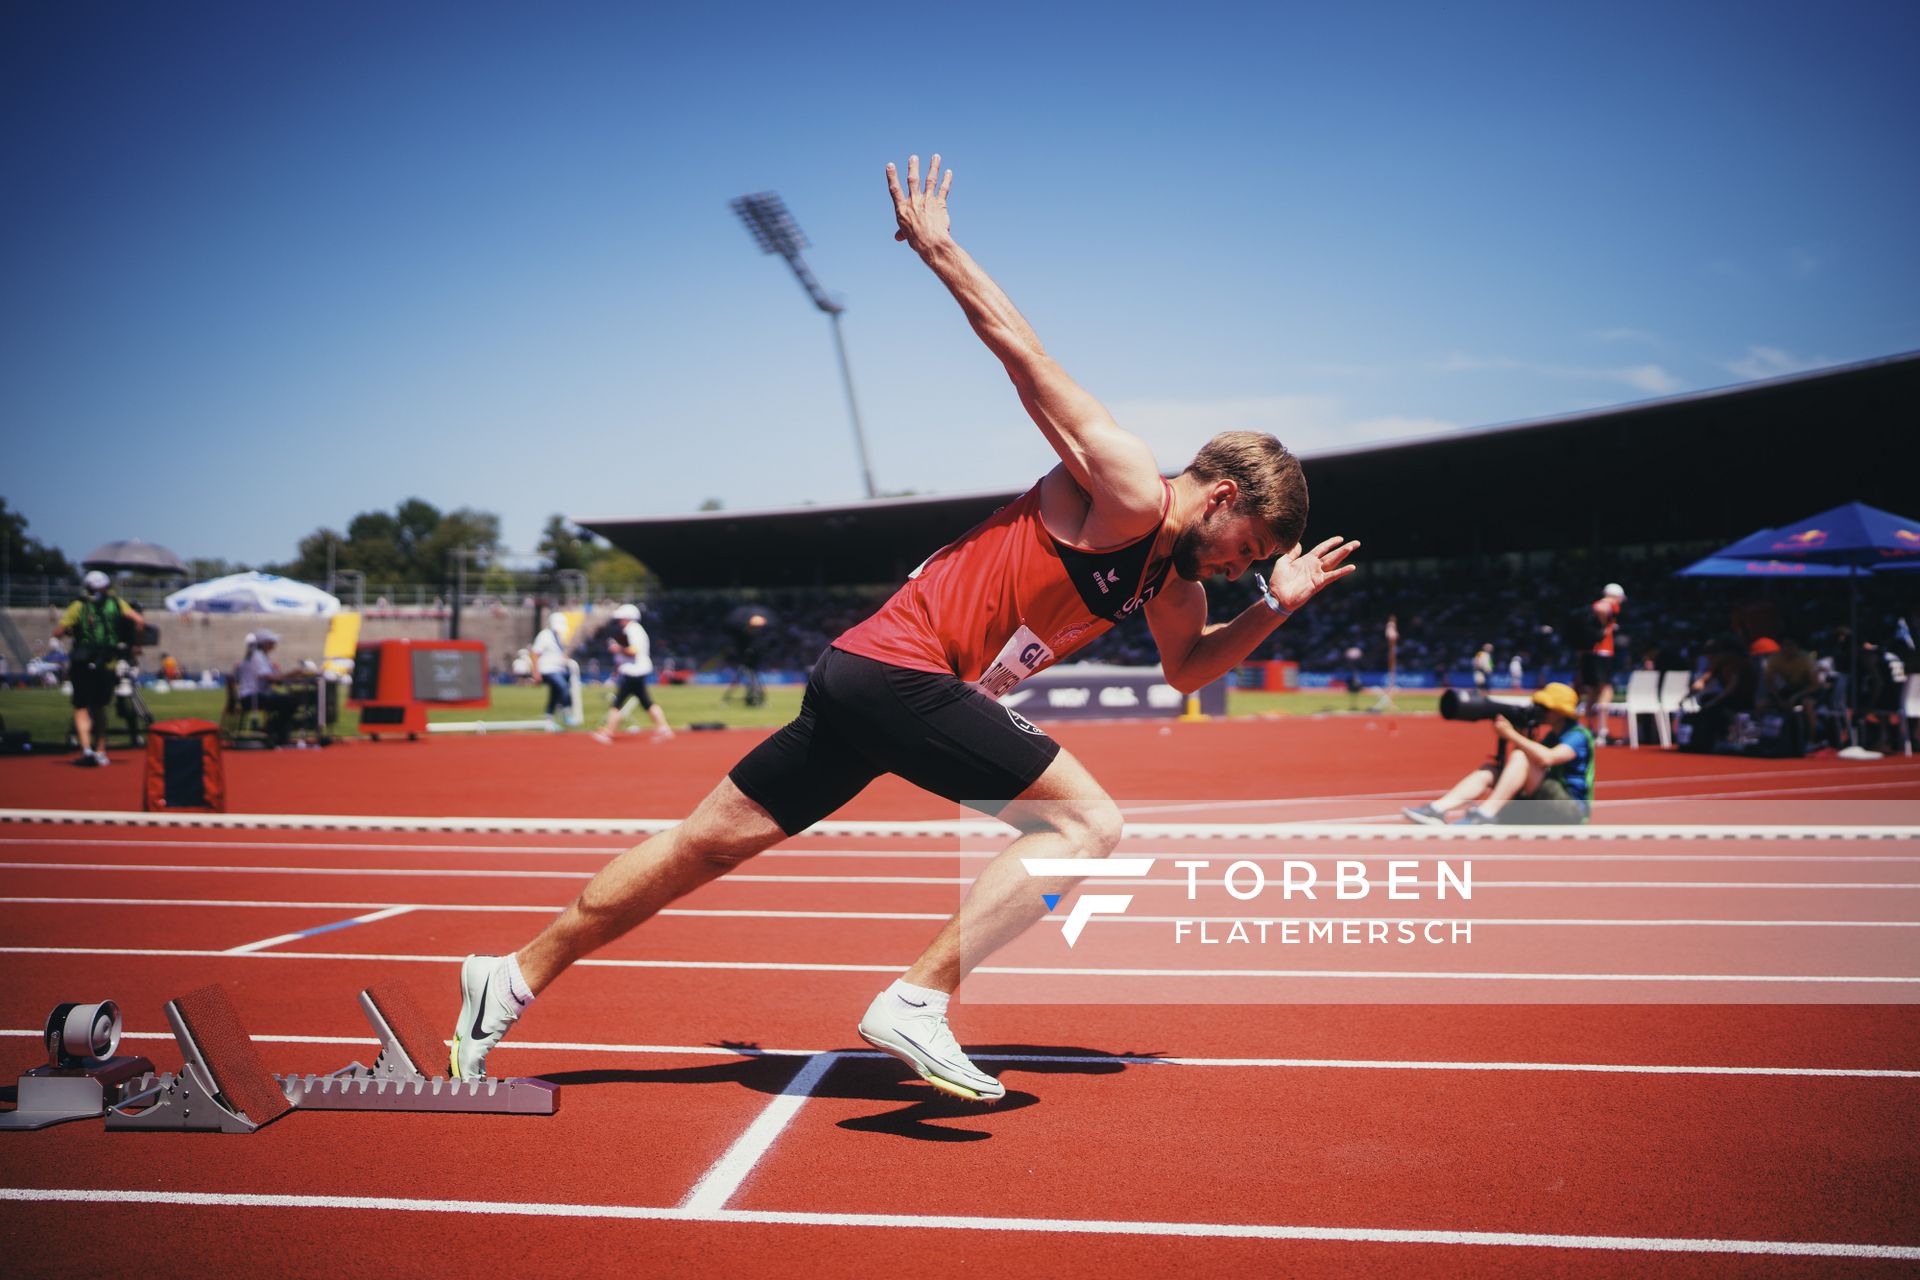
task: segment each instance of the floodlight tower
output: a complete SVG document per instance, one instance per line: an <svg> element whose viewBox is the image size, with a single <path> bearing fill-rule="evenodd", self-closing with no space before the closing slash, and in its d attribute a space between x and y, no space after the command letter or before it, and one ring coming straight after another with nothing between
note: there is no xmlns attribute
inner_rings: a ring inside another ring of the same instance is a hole
<svg viewBox="0 0 1920 1280"><path fill-rule="evenodd" d="M843 306L828 296L802 258L800 250L811 246L777 193L763 192L734 199L730 206L743 221L764 253L778 253L784 258L818 310L827 314L832 322L834 340L867 495L870 499L877 495L841 330Z"/></svg>

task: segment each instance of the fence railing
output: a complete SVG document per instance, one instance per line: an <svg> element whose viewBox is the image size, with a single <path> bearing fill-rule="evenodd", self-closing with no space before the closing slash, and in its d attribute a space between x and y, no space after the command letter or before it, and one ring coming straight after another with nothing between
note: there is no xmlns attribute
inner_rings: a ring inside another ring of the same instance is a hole
<svg viewBox="0 0 1920 1280"><path fill-rule="evenodd" d="M578 607L585 603L643 601L658 593L653 583L594 583L583 597L577 588L564 589L550 581L527 577L511 585L470 583L461 598L463 609L499 604ZM409 583L368 583L362 592L350 584L337 584L333 592L348 610L363 602L364 609L449 609L456 593L449 584ZM0 582L0 608L63 608L82 595L78 580L15 577ZM197 580L124 578L114 582L114 593L143 611L164 609L164 598ZM325 591L326 583L308 583Z"/></svg>

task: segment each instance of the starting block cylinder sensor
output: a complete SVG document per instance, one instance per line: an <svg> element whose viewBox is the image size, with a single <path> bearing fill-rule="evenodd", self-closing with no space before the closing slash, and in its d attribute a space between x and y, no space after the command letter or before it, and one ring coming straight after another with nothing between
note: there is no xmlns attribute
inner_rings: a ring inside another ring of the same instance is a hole
<svg viewBox="0 0 1920 1280"><path fill-rule="evenodd" d="M79 1066L85 1059L103 1059L113 1057L122 1038L122 1018L117 1004L111 1000L94 1003L63 1003L56 1006L49 1016L44 1033L44 1040L51 1065L57 1067Z"/></svg>

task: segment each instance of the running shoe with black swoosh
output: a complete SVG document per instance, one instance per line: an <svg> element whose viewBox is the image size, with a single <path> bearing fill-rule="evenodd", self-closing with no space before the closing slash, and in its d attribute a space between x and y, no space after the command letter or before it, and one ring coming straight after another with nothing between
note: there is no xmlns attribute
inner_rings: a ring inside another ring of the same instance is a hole
<svg viewBox="0 0 1920 1280"><path fill-rule="evenodd" d="M521 1007L513 996L504 957L470 955L463 961L460 979L462 1005L452 1044L450 1057L452 1074L454 1079L477 1079L485 1077L485 1059L520 1015Z"/></svg>
<svg viewBox="0 0 1920 1280"><path fill-rule="evenodd" d="M995 1078L982 1072L969 1060L952 1035L945 1014L914 1007L912 1002L885 990L876 997L858 1026L859 1035L868 1043L907 1064L937 1090L967 1101L994 1102L1005 1096L1005 1087Z"/></svg>

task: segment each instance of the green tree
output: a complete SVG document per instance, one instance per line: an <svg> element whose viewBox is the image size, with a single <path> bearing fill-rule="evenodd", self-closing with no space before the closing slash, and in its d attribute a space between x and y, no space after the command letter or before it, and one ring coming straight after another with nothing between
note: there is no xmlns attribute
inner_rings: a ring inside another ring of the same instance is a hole
<svg viewBox="0 0 1920 1280"><path fill-rule="evenodd" d="M466 562L470 578L477 571L484 572L499 551L499 517L493 513L463 507L446 513L423 499L409 497L392 511L365 511L350 519L344 533L323 526L300 540L294 559L275 570L305 580L325 581L331 552L333 568L359 571L371 583L444 583L459 574L450 552L462 549L479 553Z"/></svg>
<svg viewBox="0 0 1920 1280"><path fill-rule="evenodd" d="M322 582L327 578L330 550L334 568L356 567L346 562L346 537L333 529L321 528L301 539L294 560L273 569L285 576L311 581Z"/></svg>
<svg viewBox="0 0 1920 1280"><path fill-rule="evenodd" d="M427 545L439 530L444 517L438 508L420 498L410 498L397 505L392 520L393 537L414 581L429 582L437 580L446 573L446 565L434 563L433 549Z"/></svg>
<svg viewBox="0 0 1920 1280"><path fill-rule="evenodd" d="M245 571L251 567L243 563L215 557L195 557L187 560L189 576L197 581L222 577ZM284 576L298 576L288 574Z"/></svg>
<svg viewBox="0 0 1920 1280"><path fill-rule="evenodd" d="M364 573L369 582L394 582L409 580L407 556L402 549L398 524L392 514L383 512L366 512L355 516L348 524L346 558L338 566L352 568Z"/></svg>
<svg viewBox="0 0 1920 1280"><path fill-rule="evenodd" d="M467 559L467 575L470 580L488 567L499 548L499 518L496 514L461 507L445 514L415 544L414 558L417 581L431 582L458 577L459 569L451 552L464 551L479 553Z"/></svg>
<svg viewBox="0 0 1920 1280"><path fill-rule="evenodd" d="M27 535L28 521L24 515L10 509L4 498L0 498L0 558L8 574L15 577L73 578L77 571L61 551Z"/></svg>
<svg viewBox="0 0 1920 1280"><path fill-rule="evenodd" d="M486 594L498 597L511 603L521 592L517 575L504 565L496 561L488 563L482 572L478 590ZM471 575L468 586L472 586Z"/></svg>
<svg viewBox="0 0 1920 1280"><path fill-rule="evenodd" d="M563 516L555 514L548 520L536 550L548 563L553 571L581 570L585 567L588 548L575 528Z"/></svg>
<svg viewBox="0 0 1920 1280"><path fill-rule="evenodd" d="M586 570L590 587L596 593L618 588L631 588L636 586L650 591L656 582L655 576L645 564L630 554L610 546L598 548Z"/></svg>

